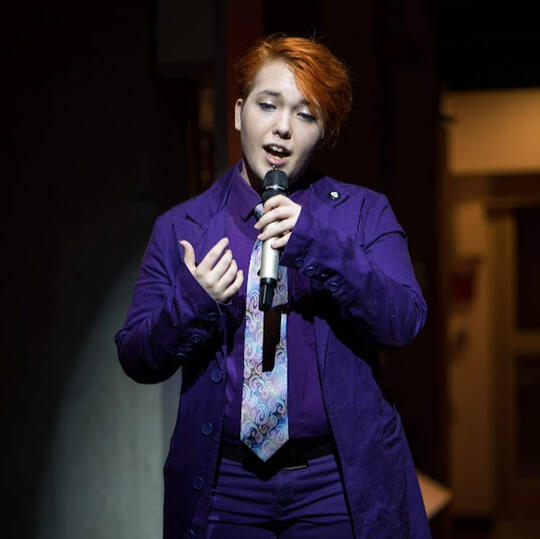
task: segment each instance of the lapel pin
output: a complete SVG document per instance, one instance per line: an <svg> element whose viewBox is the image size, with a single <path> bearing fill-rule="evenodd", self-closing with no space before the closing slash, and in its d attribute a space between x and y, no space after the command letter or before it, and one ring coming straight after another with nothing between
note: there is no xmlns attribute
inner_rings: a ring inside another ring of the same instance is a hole
<svg viewBox="0 0 540 539"><path fill-rule="evenodd" d="M331 200L336 200L340 198L340 193L336 191L330 191L328 195Z"/></svg>

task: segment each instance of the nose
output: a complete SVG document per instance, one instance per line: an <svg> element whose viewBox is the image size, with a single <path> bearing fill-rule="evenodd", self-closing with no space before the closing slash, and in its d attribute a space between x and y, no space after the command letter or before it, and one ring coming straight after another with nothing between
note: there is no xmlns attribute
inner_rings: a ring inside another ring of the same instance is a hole
<svg viewBox="0 0 540 539"><path fill-rule="evenodd" d="M280 114L276 115L276 119L273 130L273 133L278 135L280 138L287 139L291 138L291 129L290 114L286 111L282 111Z"/></svg>

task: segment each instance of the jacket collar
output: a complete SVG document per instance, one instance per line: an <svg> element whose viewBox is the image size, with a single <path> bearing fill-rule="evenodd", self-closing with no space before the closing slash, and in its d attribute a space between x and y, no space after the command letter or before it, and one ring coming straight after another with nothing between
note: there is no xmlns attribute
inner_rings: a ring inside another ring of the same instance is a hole
<svg viewBox="0 0 540 539"><path fill-rule="evenodd" d="M231 187L234 174L238 174L239 162L223 175L203 194L191 200L191 203L187 210L187 214L190 219L203 227L214 215L222 210L226 205L231 191ZM309 190L317 197L318 202L332 208L338 206L344 202L349 198L352 186L337 181L329 177L324 175L315 169L310 169L305 176L300 182L303 184L309 184Z"/></svg>

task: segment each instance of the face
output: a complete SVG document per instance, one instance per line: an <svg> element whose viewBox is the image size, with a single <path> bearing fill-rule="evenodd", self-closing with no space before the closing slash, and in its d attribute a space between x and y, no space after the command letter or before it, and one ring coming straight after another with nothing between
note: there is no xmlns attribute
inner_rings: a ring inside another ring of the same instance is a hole
<svg viewBox="0 0 540 539"><path fill-rule="evenodd" d="M272 61L264 64L257 74L251 91L245 100L238 99L235 106L235 127L240 132L243 158L242 176L256 189L260 186L265 174L273 167L283 170L289 176L289 181L293 181L299 177L309 163L318 144L324 133L324 127L319 111L308 106L296 83L294 74L283 61Z"/></svg>

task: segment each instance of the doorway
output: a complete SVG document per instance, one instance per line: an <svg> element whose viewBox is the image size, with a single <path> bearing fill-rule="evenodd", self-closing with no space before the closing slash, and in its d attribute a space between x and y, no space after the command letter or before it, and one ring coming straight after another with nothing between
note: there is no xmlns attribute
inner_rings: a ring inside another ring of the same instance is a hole
<svg viewBox="0 0 540 539"><path fill-rule="evenodd" d="M497 514L510 518L526 518L540 514L540 260L540 201L533 198L525 200L522 193L516 194L499 207L490 208L490 224L493 259L491 266L493 307L492 318L493 337L494 391L496 490Z"/></svg>

